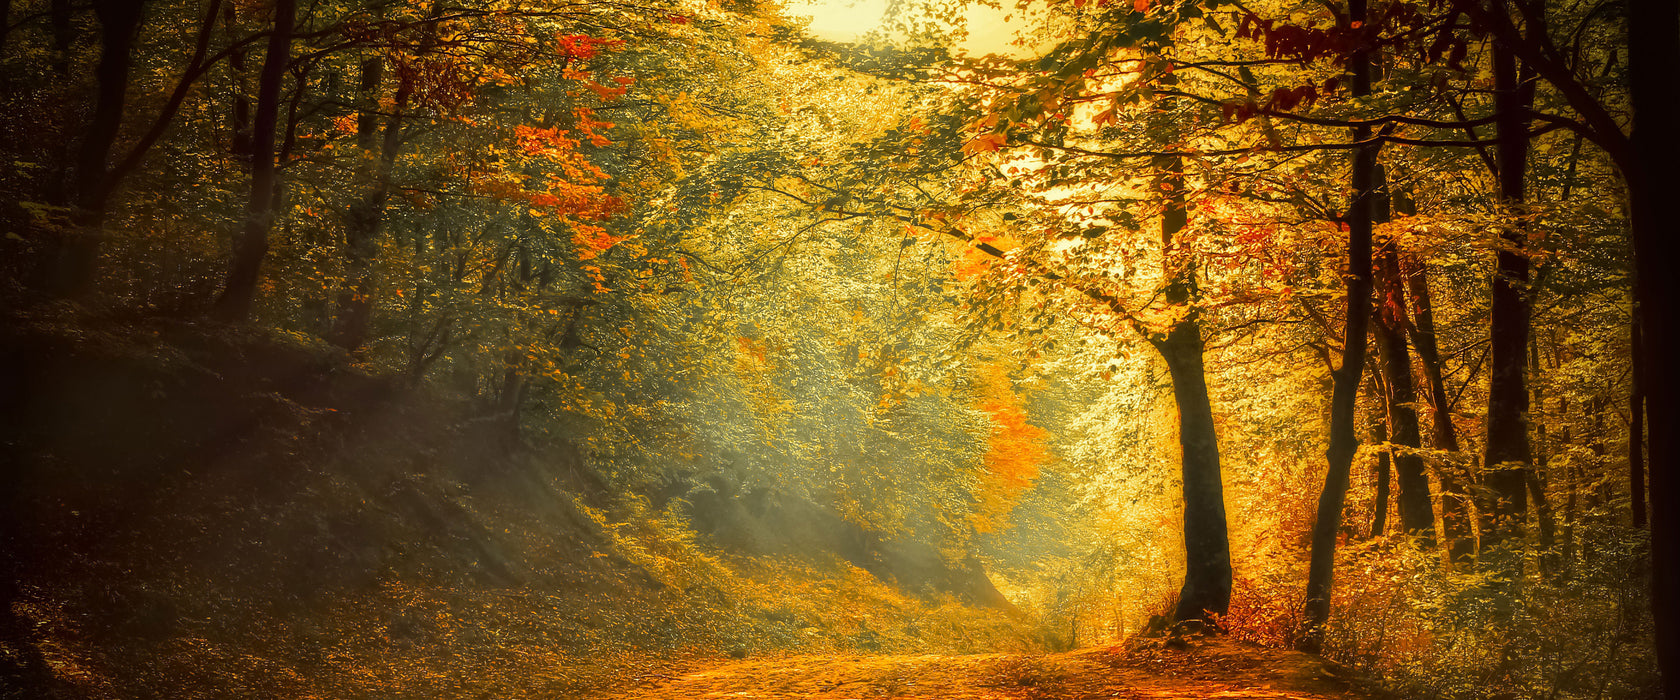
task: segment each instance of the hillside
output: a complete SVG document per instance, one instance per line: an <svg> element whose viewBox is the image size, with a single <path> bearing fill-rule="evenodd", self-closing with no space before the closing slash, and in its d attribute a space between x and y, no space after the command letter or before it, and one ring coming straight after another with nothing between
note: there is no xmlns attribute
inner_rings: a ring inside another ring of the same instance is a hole
<svg viewBox="0 0 1680 700"><path fill-rule="evenodd" d="M165 320L121 321L50 308L8 319L0 346L5 446L4 563L7 582L3 697L464 697L578 697L607 691L651 667L790 650L868 650L986 645L998 639L1022 649L1036 644L1024 625L959 603L940 579L901 586L891 575L915 549L853 534L853 551L824 551L825 542L784 534L777 546L805 548L805 557L791 557L769 545L725 547L741 538L697 535L686 523L652 516L645 495L614 492L564 440L537 447L509 442L494 414L366 373L329 348L297 336ZM718 503L710 516L765 527L768 515Z"/></svg>

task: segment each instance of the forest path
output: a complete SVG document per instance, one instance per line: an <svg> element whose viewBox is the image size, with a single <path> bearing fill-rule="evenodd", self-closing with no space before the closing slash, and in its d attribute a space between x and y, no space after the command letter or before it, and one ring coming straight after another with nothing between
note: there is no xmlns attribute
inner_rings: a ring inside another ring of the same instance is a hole
<svg viewBox="0 0 1680 700"><path fill-rule="evenodd" d="M657 678L649 685L619 696L636 700L708 698L763 699L799 698L860 700L884 698L907 700L1049 700L1238 698L1260 700L1376 699L1388 696L1350 680L1318 657L1217 639L1195 641L1187 650L1156 647L1128 651L1120 647L1083 649L1059 654L1027 655L1023 654L860 656L832 655L796 656L728 664L679 676Z"/></svg>

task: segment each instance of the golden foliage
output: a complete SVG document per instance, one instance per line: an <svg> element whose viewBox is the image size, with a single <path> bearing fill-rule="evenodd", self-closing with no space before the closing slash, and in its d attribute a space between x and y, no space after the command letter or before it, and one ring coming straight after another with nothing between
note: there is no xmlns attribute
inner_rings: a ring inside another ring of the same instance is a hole
<svg viewBox="0 0 1680 700"><path fill-rule="evenodd" d="M990 416L991 424L974 514L969 516L977 531L984 533L1000 530L1007 526L1007 518L1024 493L1031 488L1041 468L1049 459L1047 448L1048 432L1029 423L1027 413L1003 364L996 362L981 367L979 381L980 391L976 408Z"/></svg>

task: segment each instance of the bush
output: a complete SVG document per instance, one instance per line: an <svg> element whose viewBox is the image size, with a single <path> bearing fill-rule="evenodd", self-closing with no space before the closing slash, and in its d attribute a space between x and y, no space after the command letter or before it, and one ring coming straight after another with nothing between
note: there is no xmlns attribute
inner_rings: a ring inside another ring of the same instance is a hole
<svg viewBox="0 0 1680 700"><path fill-rule="evenodd" d="M1483 698L1493 696L1532 698L1648 698L1657 695L1652 619L1647 594L1648 543L1642 531L1607 527L1581 537L1596 544L1591 551L1572 556L1560 551L1529 556L1524 574L1513 582L1487 573L1446 572L1435 552L1421 551L1398 540L1379 540L1346 549L1339 565L1325 655L1373 675L1403 696L1418 698Z"/></svg>

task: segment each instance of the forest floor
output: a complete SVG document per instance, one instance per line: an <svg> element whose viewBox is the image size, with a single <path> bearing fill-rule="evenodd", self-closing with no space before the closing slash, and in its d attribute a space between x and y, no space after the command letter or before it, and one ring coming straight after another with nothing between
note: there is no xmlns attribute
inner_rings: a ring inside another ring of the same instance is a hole
<svg viewBox="0 0 1680 700"><path fill-rule="evenodd" d="M1272 649L1211 637L1179 650L1154 644L1138 648L1100 647L1053 654L900 655L896 656L811 655L737 662L672 676L654 674L644 677L647 685L615 696L636 700L708 698L770 699L783 698L843 699L1046 700L1240 698L1262 700L1373 699L1391 697L1318 657L1292 651Z"/></svg>

